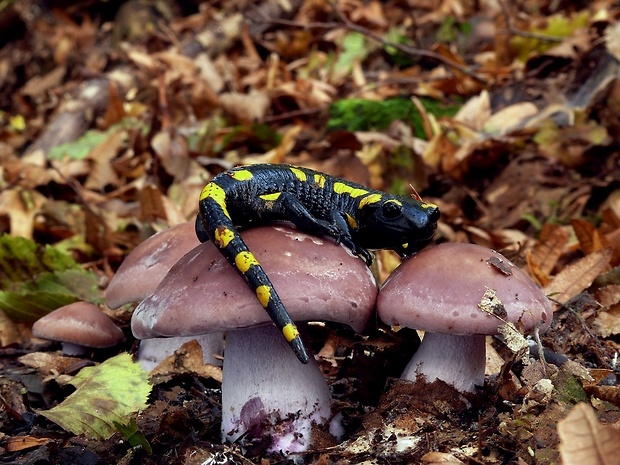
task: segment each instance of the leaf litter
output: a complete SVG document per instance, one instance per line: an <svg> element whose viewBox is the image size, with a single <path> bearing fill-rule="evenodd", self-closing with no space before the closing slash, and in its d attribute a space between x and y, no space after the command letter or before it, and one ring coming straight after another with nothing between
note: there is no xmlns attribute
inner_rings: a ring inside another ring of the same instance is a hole
<svg viewBox="0 0 620 465"><path fill-rule="evenodd" d="M28 253L3 253L2 310L0 317L0 396L0 461L15 463L276 463L284 458L266 456L246 444L221 445L219 434L219 368L201 365L199 349L190 344L165 361L151 378L152 392L127 355L136 351L128 327L131 307L110 313L130 337L120 347L69 360L29 335L30 320L71 300L102 301L105 287L128 252L155 232L194 219L199 191L211 176L242 162L297 163L378 188L409 195L411 183L424 199L439 205L443 215L434 241L472 242L499 250L541 285L557 305L552 326L535 345L522 338L517 327L504 329L532 351L526 360L497 339L488 339L496 360L478 394L466 398L440 382L407 384L396 380L415 349L410 331L377 326L361 337L331 326L311 326L311 341L334 393L334 404L346 420L343 442L325 441L299 459L308 463L614 463L613 435L620 420L617 357L620 341L620 250L618 32L618 11L610 0L581 6L567 2L482 2L475 7L459 0L440 2L365 1L219 2L205 4L128 1L53 7L28 0L12 3L0 12L0 20L10 19L0 58L0 240L29 240ZM86 392L84 412L73 410L62 417L86 415L97 398L105 399L111 413L121 404L105 368L121 359L121 397L136 395L126 410L106 418L92 440L79 427L48 422L44 416ZM379 252L376 273L383 281L400 262L393 253ZM70 256L71 265L35 267L47 249ZM89 393L89 379L105 378L102 389ZM134 379L139 392L132 393L127 379ZM81 386L72 395L71 381Z"/></svg>

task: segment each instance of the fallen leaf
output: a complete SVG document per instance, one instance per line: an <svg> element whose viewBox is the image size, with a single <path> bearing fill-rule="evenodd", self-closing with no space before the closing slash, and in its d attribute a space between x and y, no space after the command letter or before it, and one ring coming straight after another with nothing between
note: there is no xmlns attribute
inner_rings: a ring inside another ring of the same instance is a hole
<svg viewBox="0 0 620 465"><path fill-rule="evenodd" d="M620 454L620 432L611 426L601 424L596 417L594 410L587 404L582 402L576 405L566 417L558 423L558 432L560 439L559 449L563 465L617 465Z"/></svg>
<svg viewBox="0 0 620 465"><path fill-rule="evenodd" d="M582 251L587 255L593 252L609 247L610 245L603 235L598 230L593 224L585 220L579 219L572 219L571 224L579 241Z"/></svg>
<svg viewBox="0 0 620 465"><path fill-rule="evenodd" d="M148 373L141 368L139 364L132 361L131 356L127 353L121 353L98 366L83 368L70 383L77 387L77 391L72 394L60 404L49 410L39 413L59 425L64 429L77 435L86 434L94 438L103 439L108 439L117 429L113 422L123 425L130 425L130 415L145 408L147 399L152 387L148 382Z"/></svg>
<svg viewBox="0 0 620 465"><path fill-rule="evenodd" d="M47 444L53 440L49 438L38 438L31 436L16 436L14 437L10 437L4 441L3 446L7 452L15 452L20 451L26 449L37 447Z"/></svg>
<svg viewBox="0 0 620 465"><path fill-rule="evenodd" d="M595 329L597 333L603 337L608 337L612 335L620 334L620 309L616 308L608 311L601 312L596 318L593 323Z"/></svg>
<svg viewBox="0 0 620 465"><path fill-rule="evenodd" d="M593 281L609 264L612 254L612 249L603 249L587 256L568 266L555 276L549 285L545 286L543 290L548 296L562 303L577 295L591 285Z"/></svg>
<svg viewBox="0 0 620 465"><path fill-rule="evenodd" d="M568 230L556 224L546 223L540 234L538 241L531 251L532 256L534 257L544 273L549 274L552 272L558 260L562 255L565 247L568 241L569 235Z"/></svg>
<svg viewBox="0 0 620 465"><path fill-rule="evenodd" d="M203 354L201 345L194 339L185 343L170 356L165 359L151 372L151 376L156 379L156 383L162 382L168 380L172 375L184 373L190 373L207 378L212 378L220 382L222 381L222 369L213 365L203 363Z"/></svg>

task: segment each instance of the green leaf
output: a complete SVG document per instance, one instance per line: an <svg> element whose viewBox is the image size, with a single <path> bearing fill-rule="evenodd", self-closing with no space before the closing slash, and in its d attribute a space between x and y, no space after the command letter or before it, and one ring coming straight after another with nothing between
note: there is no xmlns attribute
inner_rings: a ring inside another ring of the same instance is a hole
<svg viewBox="0 0 620 465"><path fill-rule="evenodd" d="M152 453L152 449L149 443L142 433L138 429L137 424L134 418L131 418L128 425L124 425L114 422L114 424L118 431L119 431L132 447L140 447L144 449L148 454Z"/></svg>
<svg viewBox="0 0 620 465"><path fill-rule="evenodd" d="M335 64L336 71L341 72L349 72L356 61L360 61L364 59L368 53L365 42L365 39L363 34L356 32L350 32L344 36L342 44L343 49Z"/></svg>
<svg viewBox="0 0 620 465"><path fill-rule="evenodd" d="M64 305L80 300L95 302L100 298L95 273L90 270L85 270L68 254L52 246L43 246L25 238L0 235L0 304L0 310L4 311L8 317L16 321L31 322Z"/></svg>
<svg viewBox="0 0 620 465"><path fill-rule="evenodd" d="M86 434L97 439L108 439L117 429L116 424L126 426L131 430L131 415L145 408L147 399L152 387L148 381L148 373L141 368L139 364L132 361L131 356L126 352L109 359L96 367L87 367L82 369L71 382L78 389L57 406L49 410L40 412L43 416L56 423L64 429L77 435Z"/></svg>
<svg viewBox="0 0 620 465"><path fill-rule="evenodd" d="M107 133L97 130L89 130L77 140L65 143L52 148L48 154L48 159L52 160L56 160L68 158L72 160L80 160L85 158L91 151L94 148L101 144L107 137Z"/></svg>

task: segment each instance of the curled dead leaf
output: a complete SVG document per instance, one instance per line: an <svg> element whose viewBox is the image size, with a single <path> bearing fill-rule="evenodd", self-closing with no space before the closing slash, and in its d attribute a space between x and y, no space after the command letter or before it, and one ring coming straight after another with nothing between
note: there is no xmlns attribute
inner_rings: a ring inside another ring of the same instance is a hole
<svg viewBox="0 0 620 465"><path fill-rule="evenodd" d="M543 289L546 294L555 300L565 302L582 292L591 285L593 281L608 265L612 256L612 249L603 249L586 256L568 266L555 276L551 282Z"/></svg>
<svg viewBox="0 0 620 465"><path fill-rule="evenodd" d="M585 403L578 403L566 417L558 423L558 432L560 439L559 449L563 465L617 465L620 454L620 432L611 426L601 424L597 418L592 407Z"/></svg>

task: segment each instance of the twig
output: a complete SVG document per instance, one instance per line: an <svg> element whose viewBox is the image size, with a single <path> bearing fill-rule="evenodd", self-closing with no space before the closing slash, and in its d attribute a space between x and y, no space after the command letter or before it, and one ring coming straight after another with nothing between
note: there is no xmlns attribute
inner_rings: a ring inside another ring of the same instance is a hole
<svg viewBox="0 0 620 465"><path fill-rule="evenodd" d="M509 9L505 2L500 0L499 3L503 13L506 25L506 29L501 31L497 31L498 34L503 34L535 39L542 41L555 42L562 42L564 38L555 36L551 36L543 34L526 31L522 31L517 29L513 27Z"/></svg>
<svg viewBox="0 0 620 465"><path fill-rule="evenodd" d="M350 21L336 6L332 4L334 11L341 22L321 22L301 23L293 20L273 19L268 19L269 23L305 29L330 29L344 28L351 31L357 32L374 41L379 43L384 47L392 47L410 56L430 58L438 61L445 65L470 77L481 84L487 84L487 81L474 73L469 68L451 60L438 53L390 41L366 28Z"/></svg>

